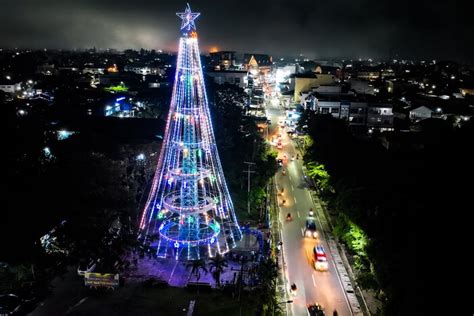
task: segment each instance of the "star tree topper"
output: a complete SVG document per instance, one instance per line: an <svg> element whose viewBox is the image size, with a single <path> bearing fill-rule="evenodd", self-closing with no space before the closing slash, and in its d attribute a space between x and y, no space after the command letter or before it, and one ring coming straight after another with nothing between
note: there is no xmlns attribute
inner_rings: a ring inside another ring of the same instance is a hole
<svg viewBox="0 0 474 316"><path fill-rule="evenodd" d="M182 19L181 30L191 31L192 30L196 30L195 22L194 21L200 14L201 13L197 12L192 13L188 2L185 12L177 13L176 14L178 17Z"/></svg>

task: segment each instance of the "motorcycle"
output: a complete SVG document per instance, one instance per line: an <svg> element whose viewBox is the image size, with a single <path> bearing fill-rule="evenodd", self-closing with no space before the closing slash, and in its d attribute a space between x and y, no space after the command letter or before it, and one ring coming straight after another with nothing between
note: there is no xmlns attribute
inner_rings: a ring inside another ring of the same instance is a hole
<svg viewBox="0 0 474 316"><path fill-rule="evenodd" d="M297 292L297 287L295 283L293 283L290 288L290 293L295 296L296 296Z"/></svg>

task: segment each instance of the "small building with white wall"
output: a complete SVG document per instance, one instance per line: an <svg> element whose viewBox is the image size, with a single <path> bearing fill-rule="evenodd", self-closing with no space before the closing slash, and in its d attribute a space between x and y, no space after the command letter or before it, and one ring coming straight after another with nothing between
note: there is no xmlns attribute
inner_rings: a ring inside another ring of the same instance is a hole
<svg viewBox="0 0 474 316"><path fill-rule="evenodd" d="M218 84L223 84L227 83L229 84L236 85L242 88L245 88L247 84L247 71L234 70L232 71L210 71L206 72L207 75L212 78L215 83Z"/></svg>

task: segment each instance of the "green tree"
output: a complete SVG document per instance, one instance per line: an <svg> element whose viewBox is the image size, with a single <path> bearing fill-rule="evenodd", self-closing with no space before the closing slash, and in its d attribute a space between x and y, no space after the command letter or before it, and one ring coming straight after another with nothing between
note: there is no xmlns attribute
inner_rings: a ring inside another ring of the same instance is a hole
<svg viewBox="0 0 474 316"><path fill-rule="evenodd" d="M316 182L316 183L320 190L324 192L332 192L333 194L333 189L330 183L330 176L326 170L325 171L325 167L323 164L319 164L315 162L310 162L306 164L306 166L308 171L308 175L313 178Z"/></svg>
<svg viewBox="0 0 474 316"><path fill-rule="evenodd" d="M267 258L260 262L257 268L257 274L259 279L259 283L258 287L254 291L254 298L261 302L262 310L265 314L265 311L270 310L274 313L278 313L280 309L276 296L276 282L278 275L278 267L275 261L271 258Z"/></svg>

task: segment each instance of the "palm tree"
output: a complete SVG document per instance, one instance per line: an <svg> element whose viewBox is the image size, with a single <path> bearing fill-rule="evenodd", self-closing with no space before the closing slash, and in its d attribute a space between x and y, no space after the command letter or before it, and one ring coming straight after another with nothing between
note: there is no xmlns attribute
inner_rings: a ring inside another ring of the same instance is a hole
<svg viewBox="0 0 474 316"><path fill-rule="evenodd" d="M275 295L276 289L276 283L278 276L279 269L277 265L273 259L269 258L261 261L257 268L257 273L259 277L259 281L260 283L256 295L266 308L271 308L273 311L273 313L278 312L279 307L277 303Z"/></svg>
<svg viewBox="0 0 474 316"><path fill-rule="evenodd" d="M228 266L227 260L219 253L217 253L215 257L210 258L209 264L210 266L210 273L211 271L213 277L216 282L216 286L219 287L221 286L220 279L221 274L224 272L224 268L227 268Z"/></svg>
<svg viewBox="0 0 474 316"><path fill-rule="evenodd" d="M207 275L208 271L206 266L206 262L202 259L199 259L188 262L186 265L186 268L191 268L191 275L195 274L196 280L198 282L201 276L201 270L205 272Z"/></svg>

